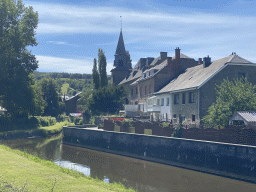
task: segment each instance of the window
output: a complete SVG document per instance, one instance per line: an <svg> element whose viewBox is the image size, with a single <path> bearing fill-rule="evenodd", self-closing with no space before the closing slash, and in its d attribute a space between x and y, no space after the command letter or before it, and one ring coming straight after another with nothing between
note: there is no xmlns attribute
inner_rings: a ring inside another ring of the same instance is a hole
<svg viewBox="0 0 256 192"><path fill-rule="evenodd" d="M169 98L167 98L167 101L166 106L169 106Z"/></svg>
<svg viewBox="0 0 256 192"><path fill-rule="evenodd" d="M182 93L182 104L185 104L186 100L186 93Z"/></svg>
<svg viewBox="0 0 256 192"><path fill-rule="evenodd" d="M174 94L174 104L179 104L179 94Z"/></svg>
<svg viewBox="0 0 256 192"><path fill-rule="evenodd" d="M173 119L176 119L176 114L174 114L173 117Z"/></svg>
<svg viewBox="0 0 256 192"><path fill-rule="evenodd" d="M133 96L133 88L131 88L131 96Z"/></svg>
<svg viewBox="0 0 256 192"><path fill-rule="evenodd" d="M142 87L140 87L140 96L142 96Z"/></svg>
<svg viewBox="0 0 256 192"><path fill-rule="evenodd" d="M164 98L162 98L161 101L161 106L164 106Z"/></svg>
<svg viewBox="0 0 256 192"><path fill-rule="evenodd" d="M195 115L192 115L192 122L195 122Z"/></svg>
<svg viewBox="0 0 256 192"><path fill-rule="evenodd" d="M241 72L238 73L238 78L240 79L241 78L245 78L245 76L246 78L245 73Z"/></svg>
<svg viewBox="0 0 256 192"><path fill-rule="evenodd" d="M160 99L157 99L157 105L160 105Z"/></svg>
<svg viewBox="0 0 256 192"><path fill-rule="evenodd" d="M179 121L180 125L184 120L185 122L185 115L179 115Z"/></svg>
<svg viewBox="0 0 256 192"><path fill-rule="evenodd" d="M145 95L147 95L147 86L145 86Z"/></svg>
<svg viewBox="0 0 256 192"><path fill-rule="evenodd" d="M194 97L195 93L194 92L190 92L189 95L189 103L195 103L195 95Z"/></svg>
<svg viewBox="0 0 256 192"><path fill-rule="evenodd" d="M138 87L136 87L136 94L138 94Z"/></svg>

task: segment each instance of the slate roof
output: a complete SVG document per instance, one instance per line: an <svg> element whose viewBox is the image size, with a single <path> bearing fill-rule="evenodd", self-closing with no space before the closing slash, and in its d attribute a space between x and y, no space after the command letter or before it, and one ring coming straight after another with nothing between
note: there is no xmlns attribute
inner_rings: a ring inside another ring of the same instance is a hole
<svg viewBox="0 0 256 192"><path fill-rule="evenodd" d="M201 85L208 79L210 78L227 63L233 63L246 64L251 63L251 62L244 59L235 54L229 56L212 62L210 66L203 68L203 64L199 65L189 68L186 69L186 71L173 80L158 92L154 94L159 94L167 92L173 92L186 89L196 88Z"/></svg>
<svg viewBox="0 0 256 192"><path fill-rule="evenodd" d="M140 59L134 67L127 79L125 77L119 84L119 85L130 82L137 79L142 76L143 70L141 69L139 69L140 63Z"/></svg>
<svg viewBox="0 0 256 192"><path fill-rule="evenodd" d="M115 55L116 53L117 55L120 54L125 54L126 52L125 51L125 47L123 38L122 31L120 31L120 34L117 46L116 51Z"/></svg>
<svg viewBox="0 0 256 192"><path fill-rule="evenodd" d="M237 114L241 116L245 121L250 122L256 122L256 112L252 111L238 111Z"/></svg>

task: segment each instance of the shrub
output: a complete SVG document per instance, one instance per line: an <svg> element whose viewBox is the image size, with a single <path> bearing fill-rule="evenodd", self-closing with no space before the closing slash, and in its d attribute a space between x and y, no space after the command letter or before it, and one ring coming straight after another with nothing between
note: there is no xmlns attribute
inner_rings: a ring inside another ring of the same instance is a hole
<svg viewBox="0 0 256 192"><path fill-rule="evenodd" d="M132 124L130 119L124 119L122 122L122 126L125 127L132 127Z"/></svg>
<svg viewBox="0 0 256 192"><path fill-rule="evenodd" d="M168 128L169 127L169 123L165 122L163 122L162 125L163 128Z"/></svg>
<svg viewBox="0 0 256 192"><path fill-rule="evenodd" d="M182 126L180 125L176 125L175 129L172 135L172 137L182 138Z"/></svg>

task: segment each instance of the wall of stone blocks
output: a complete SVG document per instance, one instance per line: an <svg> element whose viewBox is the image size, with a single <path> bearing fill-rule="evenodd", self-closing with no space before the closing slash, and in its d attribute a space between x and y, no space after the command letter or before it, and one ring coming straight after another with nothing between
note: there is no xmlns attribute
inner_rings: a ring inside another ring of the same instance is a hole
<svg viewBox="0 0 256 192"><path fill-rule="evenodd" d="M172 111L172 117L173 119L173 115L176 114L177 123L179 123L180 114L181 115L185 116L185 118L190 120L191 122L192 120L192 115L195 115L195 120L199 120L198 109L198 90L190 90L192 91L187 91L175 93L172 94L172 99L171 103ZM194 94L195 102L193 103L189 103L189 94L190 92L194 92L195 96ZM179 104L174 104L174 94L179 94ZM186 94L185 99L186 97L185 104L182 104L182 94L184 93Z"/></svg>
<svg viewBox="0 0 256 192"><path fill-rule="evenodd" d="M75 128L63 127L63 144L67 144L94 149L107 152L133 157L165 164L174 165L186 168L227 176L234 178L244 179L255 182L256 180L256 173L254 169L256 166L256 146L248 146L205 141L201 141L189 139L167 137L143 135L139 134L123 133L108 131L92 130Z"/></svg>

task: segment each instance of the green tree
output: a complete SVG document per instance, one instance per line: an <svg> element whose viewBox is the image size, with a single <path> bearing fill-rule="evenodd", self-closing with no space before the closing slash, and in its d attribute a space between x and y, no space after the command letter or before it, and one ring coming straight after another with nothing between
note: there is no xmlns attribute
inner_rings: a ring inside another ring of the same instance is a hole
<svg viewBox="0 0 256 192"><path fill-rule="evenodd" d="M128 69L132 69L132 61L130 57L129 51L126 51L126 57L127 65Z"/></svg>
<svg viewBox="0 0 256 192"><path fill-rule="evenodd" d="M108 85L108 82L106 68L107 64L105 55L102 49L99 49L98 52L98 67L100 79L100 87L104 87Z"/></svg>
<svg viewBox="0 0 256 192"><path fill-rule="evenodd" d="M123 109L123 105L125 104L127 94L128 94L124 86L120 85L122 86L112 86L104 87L94 91L87 101L88 110L93 114L91 115L98 115L102 113L109 113L113 114L117 112L119 110Z"/></svg>
<svg viewBox="0 0 256 192"><path fill-rule="evenodd" d="M42 78L41 85L43 94L43 98L46 102L46 106L44 110L44 115L55 116L55 117L60 113L59 106L59 97L57 91L57 87L55 82L54 79L50 78L44 78L43 80Z"/></svg>
<svg viewBox="0 0 256 192"><path fill-rule="evenodd" d="M97 62L96 58L94 58L94 62L92 72L92 77L94 88L95 89L97 90L98 89L100 85L99 84L100 82L99 77L99 73L97 67Z"/></svg>
<svg viewBox="0 0 256 192"><path fill-rule="evenodd" d="M216 95L217 93L216 103L212 104L209 108L208 111L208 115L203 118L203 121L207 124L215 124L224 125L228 124L229 119L238 111L252 111L256 110L256 99L255 86L254 86L245 78L240 78L242 79L237 79L233 81L229 81L228 79L224 80L221 84L222 85L216 86Z"/></svg>
<svg viewBox="0 0 256 192"><path fill-rule="evenodd" d="M35 109L33 98L33 78L30 74L39 67L35 57L31 52L27 50L26 46L33 46L37 45L35 37L35 30L38 24L38 16L37 12L34 12L32 7L25 7L21 0L17 1L7 0L0 0L0 70L0 98L3 102L3 106L8 110L8 112L17 117L24 117L36 110Z"/></svg>
<svg viewBox="0 0 256 192"><path fill-rule="evenodd" d="M35 83L33 86L34 94L35 112L34 114L38 116L40 116L44 113L44 109L46 105L46 103L44 99L43 98L43 94L41 86L39 83Z"/></svg>

